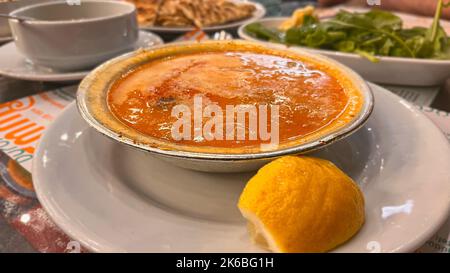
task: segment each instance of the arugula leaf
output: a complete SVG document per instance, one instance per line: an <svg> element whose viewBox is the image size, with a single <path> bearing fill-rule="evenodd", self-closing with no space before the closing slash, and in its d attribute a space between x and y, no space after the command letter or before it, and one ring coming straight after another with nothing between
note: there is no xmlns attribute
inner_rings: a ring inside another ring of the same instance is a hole
<svg viewBox="0 0 450 273"><path fill-rule="evenodd" d="M390 38L386 38L384 41L383 45L381 47L378 52L379 55L385 56L389 56L392 48L396 45L395 44Z"/></svg>
<svg viewBox="0 0 450 273"><path fill-rule="evenodd" d="M439 0L432 25L428 30L425 37L427 41L429 47L432 47L432 54L436 56L440 53L445 52L449 45L447 36L440 24L440 19L442 15L442 9L450 6L450 2L444 4L443 0Z"/></svg>
<svg viewBox="0 0 450 273"><path fill-rule="evenodd" d="M378 63L379 61L379 60L376 56L371 53L367 51L357 49L356 51L355 49L355 53L356 53L365 58L374 63Z"/></svg>
<svg viewBox="0 0 450 273"><path fill-rule="evenodd" d="M281 42L281 35L282 34L277 31L266 28L259 23L252 23L245 27L245 31L248 33L252 34L254 37L268 41Z"/></svg>
<svg viewBox="0 0 450 273"><path fill-rule="evenodd" d="M354 41L348 40L343 40L345 41L341 41L335 46L336 50L343 52L354 52L356 47L356 45Z"/></svg>

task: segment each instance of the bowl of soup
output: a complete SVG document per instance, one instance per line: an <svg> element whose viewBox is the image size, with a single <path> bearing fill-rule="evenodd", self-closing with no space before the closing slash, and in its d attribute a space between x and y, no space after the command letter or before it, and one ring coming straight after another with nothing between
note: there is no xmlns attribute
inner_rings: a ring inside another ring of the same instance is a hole
<svg viewBox="0 0 450 273"><path fill-rule="evenodd" d="M82 116L94 129L116 141L185 168L209 172L239 172L253 170L280 156L305 153L322 148L351 134L361 127L371 114L374 102L370 89L363 79L350 69L330 59L298 49L292 49L279 45L263 45L245 41L227 41L186 42L169 44L130 53L108 61L94 70L81 82L77 95L77 105Z"/></svg>

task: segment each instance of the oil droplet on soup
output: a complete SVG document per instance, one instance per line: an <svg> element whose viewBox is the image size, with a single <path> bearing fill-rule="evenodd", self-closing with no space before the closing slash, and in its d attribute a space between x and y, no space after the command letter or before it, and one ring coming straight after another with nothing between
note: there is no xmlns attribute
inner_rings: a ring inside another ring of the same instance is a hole
<svg viewBox="0 0 450 273"><path fill-rule="evenodd" d="M189 106L193 114L194 96L201 94L204 108L209 104L219 105L224 112L224 125L226 105L249 105L279 105L279 137L280 143L301 138L322 128L333 121L345 110L348 100L344 89L336 78L325 67L280 56L247 52L231 52L211 52L186 54L155 60L141 66L114 83L108 94L108 104L114 115L126 125L152 137L181 144L197 146L228 147L233 148L255 146L269 141L253 140L218 140L192 139L175 141L172 136L171 129L177 118L171 116L171 111L174 106L182 104ZM268 125L270 129L270 111L269 109ZM246 131L248 136L248 122L246 122ZM205 122L211 118L205 118Z"/></svg>

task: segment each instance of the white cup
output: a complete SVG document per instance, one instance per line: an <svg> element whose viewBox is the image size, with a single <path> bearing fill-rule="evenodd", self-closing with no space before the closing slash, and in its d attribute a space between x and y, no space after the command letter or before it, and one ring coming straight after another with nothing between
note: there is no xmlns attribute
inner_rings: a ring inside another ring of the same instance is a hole
<svg viewBox="0 0 450 273"><path fill-rule="evenodd" d="M29 17L35 20L20 21L13 19L8 19L15 43L19 51L29 60L35 64L59 70L78 70L90 68L104 61L127 51L133 50L138 37L138 28L136 18L136 10L134 5L126 2L118 1L94 0L82 0L80 5L70 5L63 1L58 1L28 6L13 11L10 15Z"/></svg>
<svg viewBox="0 0 450 273"><path fill-rule="evenodd" d="M10 1L4 2L0 2L0 13L4 14L8 14L12 11L19 8L28 5L52 1L50 0L12 0ZM11 33L8 21L8 19L4 18L0 18L0 38L6 38L11 36Z"/></svg>

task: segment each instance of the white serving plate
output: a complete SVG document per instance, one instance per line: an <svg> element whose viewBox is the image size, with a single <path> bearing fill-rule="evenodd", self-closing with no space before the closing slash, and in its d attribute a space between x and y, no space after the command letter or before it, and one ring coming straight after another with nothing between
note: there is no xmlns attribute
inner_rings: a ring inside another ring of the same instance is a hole
<svg viewBox="0 0 450 273"><path fill-rule="evenodd" d="M75 104L71 104L53 123L44 134L36 151L32 169L34 185L39 200L52 219L70 236L92 251L103 252L259 252L263 250L251 244L244 221L236 206L239 195L246 182L254 173L234 174L210 174L183 169L120 144L98 133L83 121L77 112ZM412 252L424 244L438 229L447 218L450 204L450 148L447 140L439 129L418 110L399 97L376 85L371 85L377 102L373 114L365 126L356 133L314 154L333 161L356 181L362 189L366 202L366 221L360 233L333 252Z"/></svg>
<svg viewBox="0 0 450 273"><path fill-rule="evenodd" d="M379 57L380 61L378 63L374 63L356 54L325 50L315 49L304 47L300 47L311 52L321 54L334 59L346 65L354 70L367 80L378 83L399 85L416 86L434 86L443 84L450 75L450 60L414 59L410 58L388 57ZM277 28L288 17L270 17L256 21L269 28ZM265 43L270 43L253 37L246 33L244 29L248 24L244 24L238 30L239 37L245 40L255 41Z"/></svg>

